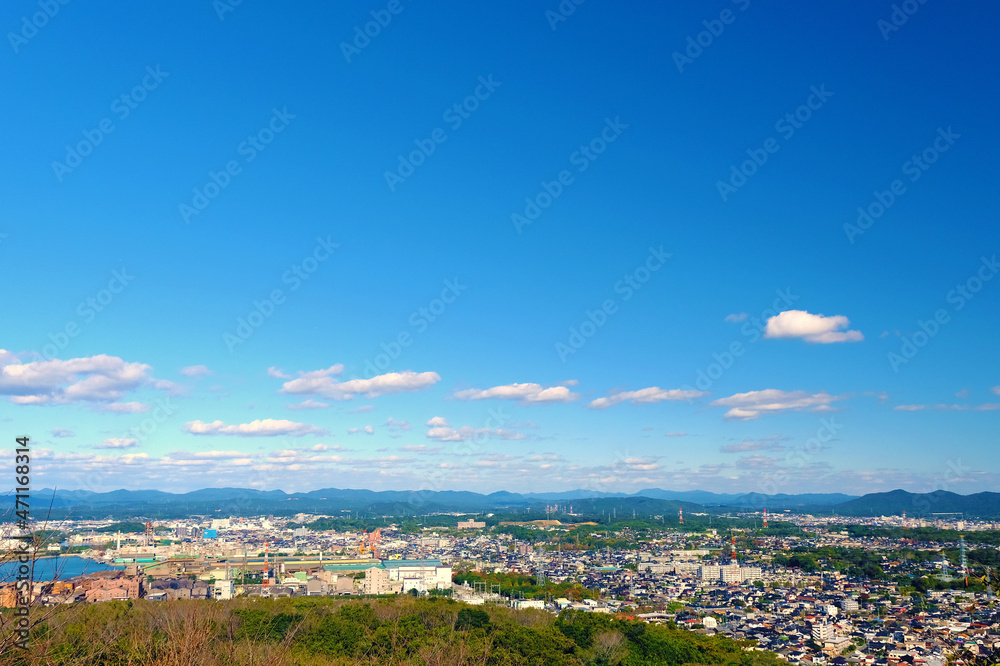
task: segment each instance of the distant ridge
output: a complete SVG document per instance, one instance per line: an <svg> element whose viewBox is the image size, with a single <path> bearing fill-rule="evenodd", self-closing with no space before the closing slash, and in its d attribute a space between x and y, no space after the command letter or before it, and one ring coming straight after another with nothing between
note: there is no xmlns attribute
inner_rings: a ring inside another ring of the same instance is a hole
<svg viewBox="0 0 1000 666"><path fill-rule="evenodd" d="M992 492L984 492L967 495L961 495L948 491L940 490L929 493L913 493L898 489L888 492L867 494L861 497L838 504L834 506L838 514L849 516L864 516L901 515L904 510L909 517L929 517L936 513L959 513L969 517L995 518L1000 516L1000 493Z"/></svg>
<svg viewBox="0 0 1000 666"><path fill-rule="evenodd" d="M535 510L557 503L564 512L572 505L576 513L588 512L635 511L642 515L676 515L677 510L716 512L787 510L820 515L866 516L901 515L904 510L909 517L931 517L935 513L959 513L969 518L1000 518L1000 493L988 492L966 495L943 491L922 494L898 490L859 497L842 494L723 494L704 491L674 491L652 488L629 494L580 489L556 492L516 493L505 491L483 494L470 491L382 491L329 488L297 493L278 490L265 491L241 488L206 488L184 493L173 493L157 490L117 490L101 493L83 490L57 490L46 489L32 492L34 503L47 508L50 501L54 510L95 513L128 511L155 514L265 514L371 512L389 515L412 515L439 512L466 512L470 513ZM0 505L9 520L15 498L12 493L0 499Z"/></svg>

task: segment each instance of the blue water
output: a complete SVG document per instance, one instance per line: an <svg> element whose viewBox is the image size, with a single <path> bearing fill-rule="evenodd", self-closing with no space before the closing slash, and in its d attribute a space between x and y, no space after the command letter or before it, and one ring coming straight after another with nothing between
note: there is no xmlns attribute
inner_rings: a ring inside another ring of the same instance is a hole
<svg viewBox="0 0 1000 666"><path fill-rule="evenodd" d="M34 562L33 581L46 581L56 579L63 580L89 573L125 568L120 566L109 566L97 561L77 556L63 556L59 557L40 559ZM15 579L20 565L16 562L5 562L0 565L0 582L9 582Z"/></svg>

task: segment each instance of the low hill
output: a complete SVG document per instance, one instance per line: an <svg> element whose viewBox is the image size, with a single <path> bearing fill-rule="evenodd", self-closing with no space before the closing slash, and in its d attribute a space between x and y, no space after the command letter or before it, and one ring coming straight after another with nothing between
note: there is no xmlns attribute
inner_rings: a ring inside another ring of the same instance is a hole
<svg viewBox="0 0 1000 666"><path fill-rule="evenodd" d="M566 611L558 618L542 610L517 611L500 606L472 606L442 597L416 598L405 596L364 601L330 597L305 597L274 599L239 599L231 601L117 602L38 609L30 618L34 627L23 651L11 646L11 622L0 636L0 665L86 664L90 666L200 664L220 666L311 664L315 665L538 664L549 666L583 666L587 664L659 665L698 664L777 666L783 663L771 652L745 652L741 642L719 636L706 636L682 629L651 625L606 614Z"/></svg>
<svg viewBox="0 0 1000 666"><path fill-rule="evenodd" d="M1000 517L1000 493L986 492L964 495L942 490L929 493L913 493L898 489L889 492L868 494L856 499L834 505L831 509L840 515L851 516L901 516L905 510L907 517L922 518L933 518L936 513L958 513L967 518L979 518L990 519Z"/></svg>

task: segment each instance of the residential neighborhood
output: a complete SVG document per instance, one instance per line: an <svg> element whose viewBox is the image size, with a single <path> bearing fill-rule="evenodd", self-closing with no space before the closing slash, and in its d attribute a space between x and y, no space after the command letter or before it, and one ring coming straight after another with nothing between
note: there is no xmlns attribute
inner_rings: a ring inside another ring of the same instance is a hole
<svg viewBox="0 0 1000 666"><path fill-rule="evenodd" d="M748 526L748 516L718 518L719 528L659 529L655 520L609 525L542 520L525 522L423 517L423 525L391 525L368 529L338 529L338 517L302 514L288 518L188 518L125 533L130 524L105 521L68 521L60 527L59 559L91 562L96 570L31 584L32 603L42 605L133 600L158 602L311 596L448 596L471 605L497 604L519 609L576 610L681 627L702 634L727 636L796 664L944 664L960 650L985 653L1000 648L1000 609L989 573L1000 556L994 522L921 524L894 519L829 519L787 513L769 527ZM17 599L13 582L0 588L0 605L13 608ZM939 540L957 527L963 530L957 542ZM903 538L885 536L886 530L902 530ZM37 554L52 555L51 543Z"/></svg>

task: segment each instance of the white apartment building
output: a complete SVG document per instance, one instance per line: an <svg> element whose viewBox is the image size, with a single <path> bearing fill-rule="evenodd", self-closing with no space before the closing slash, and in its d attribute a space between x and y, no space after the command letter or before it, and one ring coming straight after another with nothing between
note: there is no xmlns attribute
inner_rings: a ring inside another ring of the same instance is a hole
<svg viewBox="0 0 1000 666"><path fill-rule="evenodd" d="M222 580L216 580L213 585L213 597L217 600L228 600L233 598L235 594L235 584L233 580L229 579L224 579Z"/></svg>
<svg viewBox="0 0 1000 666"><path fill-rule="evenodd" d="M517 599L512 602L512 607L519 610L527 608L531 608L544 609L544 601L539 599Z"/></svg>
<svg viewBox="0 0 1000 666"><path fill-rule="evenodd" d="M704 581L713 580L719 580L721 573L721 567L717 565L701 565L699 568L699 578Z"/></svg>
<svg viewBox="0 0 1000 666"><path fill-rule="evenodd" d="M812 638L821 644L834 638L835 633L834 626L827 624L821 624L817 623L812 625Z"/></svg>
<svg viewBox="0 0 1000 666"><path fill-rule="evenodd" d="M720 571L719 577L723 583L737 583L742 582L741 568L737 565L727 565L719 567Z"/></svg>
<svg viewBox="0 0 1000 666"><path fill-rule="evenodd" d="M383 564L387 573L389 581L403 582L403 591L407 592L411 589L415 588L419 591L435 589L452 589L452 568L448 566L443 566L440 560L434 559L426 560L385 560Z"/></svg>

